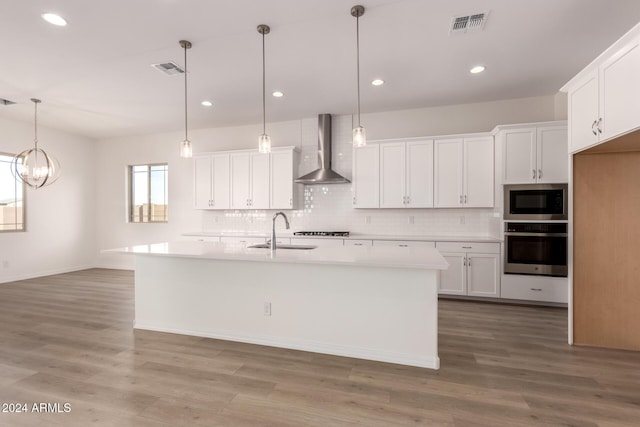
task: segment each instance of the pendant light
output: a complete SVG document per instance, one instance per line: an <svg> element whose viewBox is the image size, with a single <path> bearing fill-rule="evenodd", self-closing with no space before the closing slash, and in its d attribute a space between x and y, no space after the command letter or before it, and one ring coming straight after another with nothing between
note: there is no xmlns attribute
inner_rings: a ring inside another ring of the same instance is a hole
<svg viewBox="0 0 640 427"><path fill-rule="evenodd" d="M360 5L356 5L351 8L351 15L356 18L356 41L357 63L357 125L353 130L353 143L354 147L362 147L366 145L366 132L365 128L361 126L360 117L360 65L359 42L359 18L364 14L365 10L364 6Z"/></svg>
<svg viewBox="0 0 640 427"><path fill-rule="evenodd" d="M57 180L60 174L60 166L58 161L53 157L38 147L37 107L41 100L33 98L30 100L35 104L34 127L35 132L34 143L34 148L29 149L22 152L15 156L12 162L11 169L13 174L16 179L32 188L37 189L51 184Z"/></svg>
<svg viewBox="0 0 640 427"><path fill-rule="evenodd" d="M265 35L270 33L270 26L262 24L257 26L257 30L262 36L262 96L263 118L263 132L259 138L258 149L260 153L270 153L271 149L271 141L270 137L266 133L266 117L265 94Z"/></svg>
<svg viewBox="0 0 640 427"><path fill-rule="evenodd" d="M187 95L187 50L192 47L192 43L188 41L184 40L179 41L180 46L184 49L184 89L185 127L185 140L181 143L180 152L180 156L183 158L191 158L193 153L192 152L192 145L188 138L188 126Z"/></svg>

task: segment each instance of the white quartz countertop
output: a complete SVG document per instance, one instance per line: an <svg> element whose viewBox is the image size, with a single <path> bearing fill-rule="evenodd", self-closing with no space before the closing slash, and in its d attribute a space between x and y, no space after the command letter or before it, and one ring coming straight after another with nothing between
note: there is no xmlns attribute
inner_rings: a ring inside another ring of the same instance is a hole
<svg viewBox="0 0 640 427"><path fill-rule="evenodd" d="M320 247L309 250L303 250L279 249L272 253L270 249L249 248L242 244L210 242L186 242L182 241L140 245L116 249L110 249L102 252L113 253L219 260L288 263L297 263L398 268L441 270L447 269L449 265L437 249L430 248L369 247L351 246L324 248Z"/></svg>
<svg viewBox="0 0 640 427"><path fill-rule="evenodd" d="M290 232L284 232L279 230L276 235L279 237L290 238L294 239L299 238L312 239L310 238L325 239L356 240L377 240L410 241L470 242L485 243L498 243L502 241L500 238L485 236L468 236L458 235L454 236L448 235L388 235L351 233L349 237L331 236L295 236ZM270 238L270 233L248 232L197 232L191 232L183 233L184 236L205 237L257 237Z"/></svg>

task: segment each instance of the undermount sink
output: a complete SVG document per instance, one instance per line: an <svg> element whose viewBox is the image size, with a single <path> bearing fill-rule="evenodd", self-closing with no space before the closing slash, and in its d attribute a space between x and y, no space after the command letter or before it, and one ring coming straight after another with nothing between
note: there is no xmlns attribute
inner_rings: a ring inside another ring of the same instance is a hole
<svg viewBox="0 0 640 427"><path fill-rule="evenodd" d="M309 250L317 248L317 246L307 245L303 245L281 244L277 244L276 248L278 249L299 250ZM258 244L249 246L247 247L249 248L270 249L270 244L266 243L262 244Z"/></svg>

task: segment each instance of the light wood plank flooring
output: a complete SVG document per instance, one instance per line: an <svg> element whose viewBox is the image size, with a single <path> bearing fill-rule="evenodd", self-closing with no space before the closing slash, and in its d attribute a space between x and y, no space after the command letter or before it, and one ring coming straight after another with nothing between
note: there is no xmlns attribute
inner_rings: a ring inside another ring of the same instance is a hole
<svg viewBox="0 0 640 427"><path fill-rule="evenodd" d="M522 425L603 426L640 426L640 353L567 346L566 341L566 310L446 300L440 302L440 355L442 368L438 371L231 342L144 331L133 331L133 273L124 271L95 269L0 285L0 403L27 403L31 411L33 403L70 403L70 413L0 413L0 426L351 426L441 425L462 426L518 426Z"/></svg>

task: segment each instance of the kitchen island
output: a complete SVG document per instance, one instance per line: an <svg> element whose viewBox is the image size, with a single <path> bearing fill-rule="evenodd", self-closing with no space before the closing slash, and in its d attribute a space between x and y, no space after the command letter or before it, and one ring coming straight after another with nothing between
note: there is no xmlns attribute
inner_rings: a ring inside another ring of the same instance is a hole
<svg viewBox="0 0 640 427"><path fill-rule="evenodd" d="M208 242L172 242L137 246L108 251L135 255L135 328L207 337L438 369L437 333L439 272L449 265L435 248L362 247L341 247L286 250L276 250L248 248L243 245Z"/></svg>

